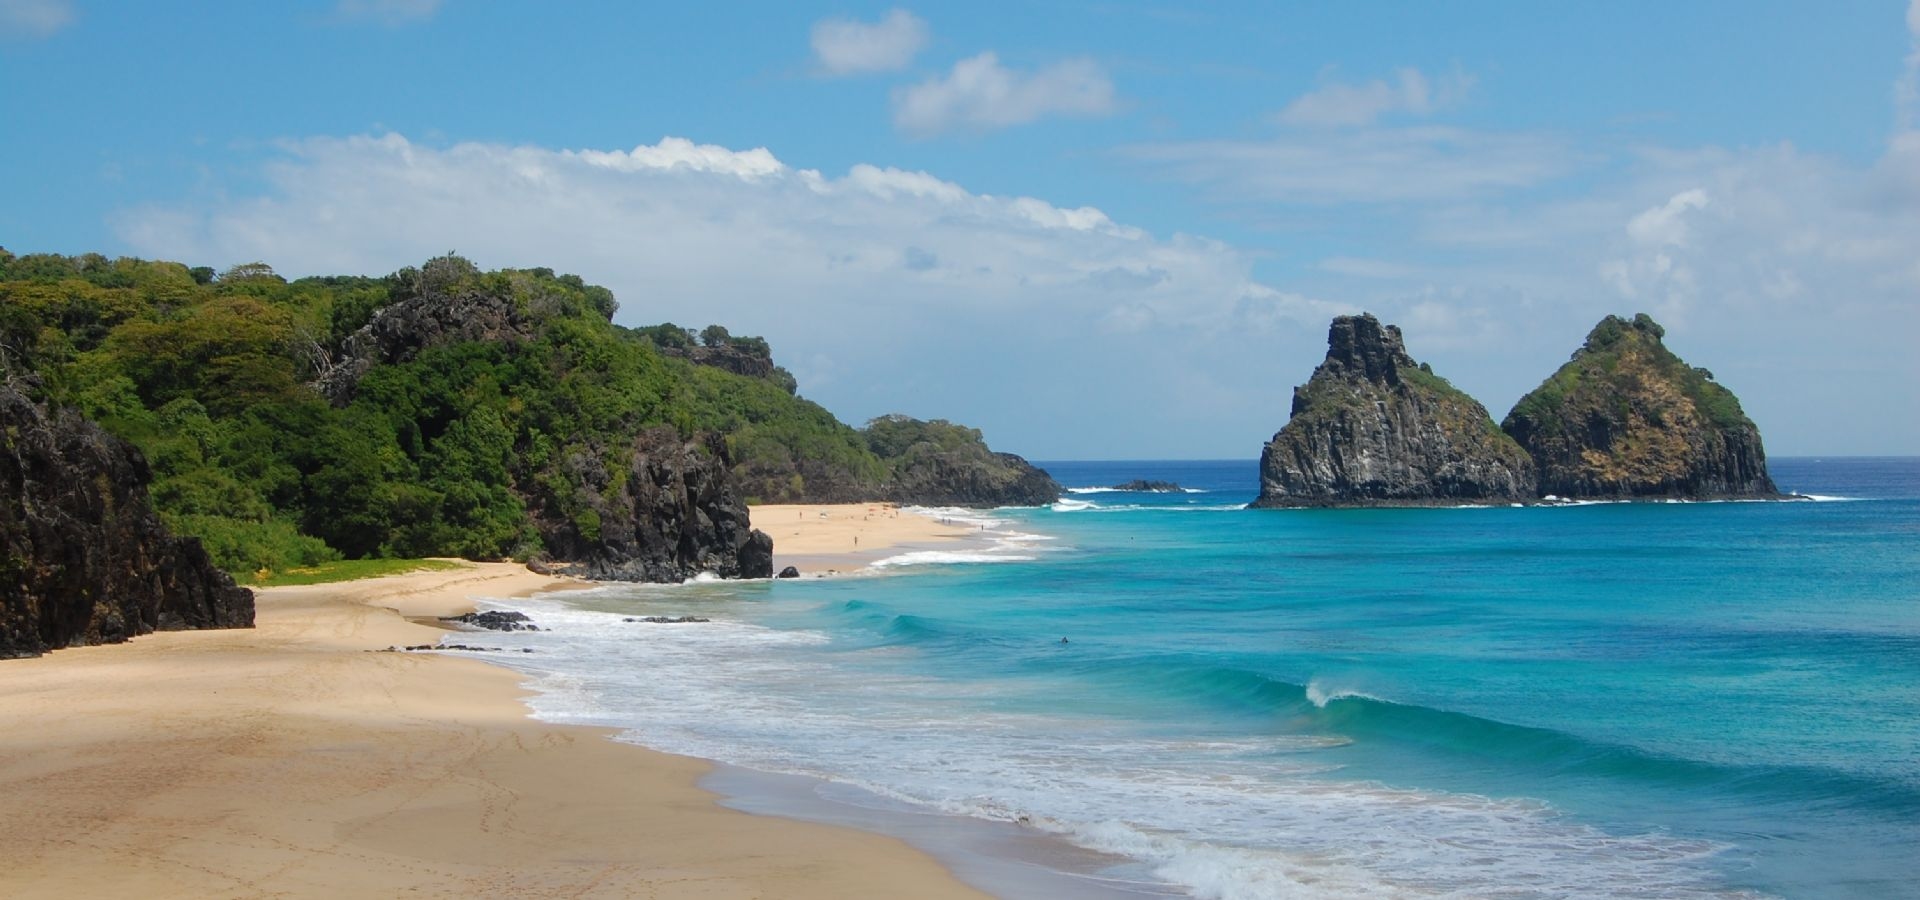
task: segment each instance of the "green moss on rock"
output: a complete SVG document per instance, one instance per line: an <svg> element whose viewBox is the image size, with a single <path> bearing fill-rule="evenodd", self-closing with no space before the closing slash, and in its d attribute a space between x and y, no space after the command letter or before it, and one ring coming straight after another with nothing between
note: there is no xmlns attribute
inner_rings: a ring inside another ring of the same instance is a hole
<svg viewBox="0 0 1920 900"><path fill-rule="evenodd" d="M1644 313L1630 320L1610 315L1598 323L1570 360L1514 406L1501 427L1533 456L1543 493L1573 498L1698 498L1779 496L1767 472L1759 433L1731 391L1715 382L1710 371L1689 366L1663 344L1665 329Z"/></svg>

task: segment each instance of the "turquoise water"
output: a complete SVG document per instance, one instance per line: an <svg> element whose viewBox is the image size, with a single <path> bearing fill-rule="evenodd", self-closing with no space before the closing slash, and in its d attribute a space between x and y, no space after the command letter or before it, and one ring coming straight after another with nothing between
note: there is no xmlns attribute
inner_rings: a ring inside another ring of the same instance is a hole
<svg viewBox="0 0 1920 900"><path fill-rule="evenodd" d="M1783 488L1840 500L1785 503L1613 504L1558 508L1244 511L1255 485L1252 463L1044 463L1063 484L1089 487L1138 477L1172 479L1200 492L1166 495L1079 491L1051 509L997 511L982 518L984 548L911 554L865 578L610 589L522 606L553 631L523 636L543 718L625 726L637 742L759 769L820 777L913 807L1010 822L1134 861L1115 871L1206 897L1390 896L1920 897L1920 459L1781 460L1773 466ZM621 617L653 612L712 616L712 625L645 626Z"/></svg>

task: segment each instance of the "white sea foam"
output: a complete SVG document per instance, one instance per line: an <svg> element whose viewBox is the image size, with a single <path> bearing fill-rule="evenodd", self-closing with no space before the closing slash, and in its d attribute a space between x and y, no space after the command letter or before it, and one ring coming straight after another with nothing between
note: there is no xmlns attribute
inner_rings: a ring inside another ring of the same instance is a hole
<svg viewBox="0 0 1920 900"><path fill-rule="evenodd" d="M1051 509L1056 512L1068 513L1076 512L1113 513L1138 512L1205 512L1236 511L1246 509L1246 504L1143 504L1135 503L1105 504L1067 499L1063 499L1053 504Z"/></svg>
<svg viewBox="0 0 1920 900"><path fill-rule="evenodd" d="M1306 698L1316 707L1324 708L1332 701L1349 698L1358 698L1386 702L1382 698L1354 689L1329 686L1320 679L1311 679L1305 689Z"/></svg>
<svg viewBox="0 0 1920 900"><path fill-rule="evenodd" d="M535 654L505 653L502 661L529 674L536 714L544 720L621 727L627 741L766 771L802 774L850 785L923 809L1030 825L1091 849L1128 856L1200 897L1224 900L1343 896L1722 896L1699 861L1719 846L1663 834L1613 834L1571 822L1538 803L1385 787L1341 779L1323 749L1345 742L1338 734L1277 735L1225 740L1164 740L1113 721L1063 711L1019 712L1002 682L937 679L914 668L915 654L893 645L866 651L840 645L826 631L770 629L745 619L766 612L758 601L732 601L717 587L704 596L687 591L636 592L621 612L603 592L589 596L601 611L577 608L562 594L511 601L547 630L498 634L491 642ZM638 614L685 614L696 610L714 621L697 625L652 625L623 621ZM1307 692L1317 705L1362 695L1328 679L1314 679Z"/></svg>
<svg viewBox="0 0 1920 900"><path fill-rule="evenodd" d="M909 552L871 562L873 568L885 568L905 566L979 563L998 563L1032 561L1034 556L991 551L947 551L925 550Z"/></svg>
<svg viewBox="0 0 1920 900"><path fill-rule="evenodd" d="M1087 486L1083 487L1069 487L1064 489L1067 493L1078 494L1125 493L1140 493L1136 491L1128 491L1109 486ZM1178 490L1183 493L1192 494L1210 493L1207 489L1184 487Z"/></svg>

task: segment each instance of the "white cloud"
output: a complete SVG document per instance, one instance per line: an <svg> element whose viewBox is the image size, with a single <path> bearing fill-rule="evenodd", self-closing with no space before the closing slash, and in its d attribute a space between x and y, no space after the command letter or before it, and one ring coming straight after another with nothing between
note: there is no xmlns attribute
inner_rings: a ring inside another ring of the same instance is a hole
<svg viewBox="0 0 1920 900"><path fill-rule="evenodd" d="M1209 188L1222 199L1330 204L1452 200L1535 186L1569 173L1579 166L1583 155L1558 138L1544 135L1487 133L1437 126L1291 134L1256 141L1211 141L1140 145L1122 151L1128 156L1167 167L1175 177Z"/></svg>
<svg viewBox="0 0 1920 900"><path fill-rule="evenodd" d="M870 23L844 18L827 19L817 22L811 29L811 44L817 66L826 74L839 75L891 71L905 68L927 43L929 34L926 22L904 9L891 9L879 22Z"/></svg>
<svg viewBox="0 0 1920 900"><path fill-rule="evenodd" d="M957 63L947 75L893 91L894 122L902 130L922 137L949 131L986 131L1027 123L1052 115L1092 117L1111 114L1117 107L1115 90L1104 69L1090 59L1065 60L1028 73L1003 67L995 53L985 52Z"/></svg>
<svg viewBox="0 0 1920 900"><path fill-rule="evenodd" d="M1332 127L1371 125L1383 115L1399 112L1425 116L1461 101L1475 82L1471 76L1455 71L1432 82L1416 68L1400 68L1391 81L1379 79L1361 84L1330 82L1291 101L1278 115L1279 122L1290 125Z"/></svg>
<svg viewBox="0 0 1920 900"><path fill-rule="evenodd" d="M1251 255L1202 237L1152 235L1089 207L1060 207L1035 198L986 195L923 172L861 164L838 176L786 166L766 149L735 150L673 138L622 152L469 143L439 149L388 135L291 142L264 172L266 188L247 197L213 193L201 204L123 211L113 225L134 253L222 267L234 261L267 260L284 274L384 273L454 248L485 266L549 266L613 288L622 304L621 323L724 323L737 332L765 334L800 377L802 390L851 421L890 411L953 417L1001 434L1046 435L1060 445L1015 445L1020 453L1073 452L1087 440L1134 447L1134 419L1075 386L1102 383L1122 406L1187 410L1177 385L1218 381L1219 400L1284 411L1286 346L1316 359L1327 316L1342 307L1257 283ZM1279 422L1224 417L1192 432L1168 430L1155 452L1204 453L1203 447L1263 439ZM993 378L953 377L986 368Z"/></svg>
<svg viewBox="0 0 1920 900"><path fill-rule="evenodd" d="M77 18L72 0L0 0L0 38L41 38L49 36L71 24Z"/></svg>
<svg viewBox="0 0 1920 900"><path fill-rule="evenodd" d="M1655 247L1685 247L1688 241L1687 213L1707 207L1709 200L1707 193L1699 188L1693 188L1673 195L1662 205L1648 209L1634 217L1626 226L1627 233L1637 244Z"/></svg>
<svg viewBox="0 0 1920 900"><path fill-rule="evenodd" d="M725 174L750 180L779 174L787 169L765 147L736 152L716 145L697 145L685 138L665 137L657 145L640 145L629 151L577 151L570 154L593 165L622 171L669 170L680 168L693 172Z"/></svg>
<svg viewBox="0 0 1920 900"><path fill-rule="evenodd" d="M372 21L389 26L397 26L429 19L439 10L442 0L338 0L335 13L343 19Z"/></svg>

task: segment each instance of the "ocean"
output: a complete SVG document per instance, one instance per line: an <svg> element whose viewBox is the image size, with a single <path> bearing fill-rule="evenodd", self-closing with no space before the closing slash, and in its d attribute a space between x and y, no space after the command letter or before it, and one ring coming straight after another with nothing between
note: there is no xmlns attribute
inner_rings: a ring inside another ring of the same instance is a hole
<svg viewBox="0 0 1920 900"><path fill-rule="evenodd" d="M619 727L629 741L724 763L710 783L738 806L903 833L1004 896L1393 897L1920 897L1920 458L1774 459L1776 482L1815 501L1376 510L1245 510L1258 486L1254 462L1041 462L1071 493L1052 508L941 512L981 527L975 548L906 548L862 575L792 581L610 587L512 602L549 631L491 637L529 678L540 719ZM1189 490L1169 495L1096 490L1134 477L1176 481ZM659 625L625 621L641 615L704 615L710 624Z"/></svg>

